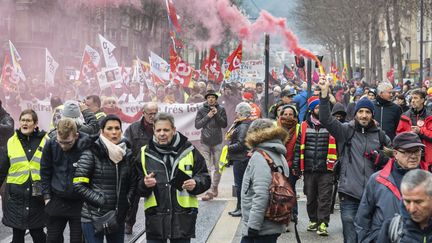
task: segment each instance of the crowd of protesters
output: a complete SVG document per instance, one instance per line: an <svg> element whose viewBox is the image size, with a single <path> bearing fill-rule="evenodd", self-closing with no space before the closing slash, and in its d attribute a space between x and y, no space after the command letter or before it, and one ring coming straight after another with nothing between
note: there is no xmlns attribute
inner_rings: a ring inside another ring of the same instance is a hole
<svg viewBox="0 0 432 243"><path fill-rule="evenodd" d="M13 228L13 242L24 242L25 231L29 229L34 242L62 242L65 225L70 224L70 242L103 242L104 236L108 242L124 242L124 234L132 234L140 198L144 197L147 242L188 242L194 237L199 194L204 202L218 197L221 177L220 162L224 156L233 166L237 200L236 208L228 214L234 217L242 217L242 242L276 242L281 233L286 232L286 225L270 221L265 218L271 174L266 161L268 157L283 169L294 190L298 180L303 179L307 205L307 215L299 215L298 205L293 209L292 218L307 217L309 221L306 230L326 237L337 191L339 198L344 242L387 242L392 236L389 227L399 213L407 234L399 235L404 243L417 238L429 243L432 237L432 186L429 172L432 167L432 120L431 115L432 89L411 87L409 81L400 87L387 82L369 85L359 80L353 80L348 84L332 83L323 76L308 95L306 83L295 80L281 85L272 84L265 104L264 83L221 83L198 81L189 87L173 84L156 86L154 92L141 83L120 84L101 90L95 82L61 82L55 87L42 87L37 78L1 90L0 97L0 178L4 225ZM195 128L201 131L200 145L195 146L177 129L172 115L158 111L158 103L202 103L195 118ZM50 131L39 130L38 115L31 109L22 110L19 105L22 100L51 102L52 114ZM121 108L121 104L131 102L142 103L142 109L134 115L127 115ZM122 123L131 124L123 134ZM177 183L180 177L189 178ZM256 150L264 151L266 158Z"/></svg>

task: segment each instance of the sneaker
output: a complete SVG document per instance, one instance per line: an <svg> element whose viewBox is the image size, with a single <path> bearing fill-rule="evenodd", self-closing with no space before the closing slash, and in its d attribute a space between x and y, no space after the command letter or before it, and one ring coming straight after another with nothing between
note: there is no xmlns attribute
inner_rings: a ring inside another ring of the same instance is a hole
<svg viewBox="0 0 432 243"><path fill-rule="evenodd" d="M318 224L315 222L310 222L307 228L307 231L317 231Z"/></svg>
<svg viewBox="0 0 432 243"><path fill-rule="evenodd" d="M328 236L328 234L327 227L325 223L321 223L318 228L317 230L317 234L321 236Z"/></svg>

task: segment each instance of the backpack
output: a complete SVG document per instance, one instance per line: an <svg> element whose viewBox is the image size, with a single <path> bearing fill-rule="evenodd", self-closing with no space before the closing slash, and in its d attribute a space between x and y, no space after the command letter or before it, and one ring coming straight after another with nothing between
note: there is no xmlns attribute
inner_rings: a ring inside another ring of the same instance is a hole
<svg viewBox="0 0 432 243"><path fill-rule="evenodd" d="M395 214L395 215L392 219L389 226L388 233L390 241L390 242L394 243L398 243L400 242L403 235L404 224L401 215L397 214Z"/></svg>
<svg viewBox="0 0 432 243"><path fill-rule="evenodd" d="M292 187L287 177L283 174L283 170L282 166L276 166L272 159L268 155L267 153L261 150L257 150L265 159L270 167L272 176L272 180L269 189L269 202L265 214L265 218L270 221L274 222L288 225L291 219L292 210L296 204L296 196ZM279 170L281 168L282 172Z"/></svg>

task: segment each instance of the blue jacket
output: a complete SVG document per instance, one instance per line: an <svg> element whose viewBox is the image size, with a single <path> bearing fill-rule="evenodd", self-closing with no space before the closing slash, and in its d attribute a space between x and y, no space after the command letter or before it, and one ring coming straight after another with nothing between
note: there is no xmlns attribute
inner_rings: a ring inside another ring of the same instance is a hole
<svg viewBox="0 0 432 243"><path fill-rule="evenodd" d="M308 97L307 91L303 90L305 91L302 91L293 97L293 102L297 104L297 107L299 111L299 117L298 115L299 121L300 124L304 119L306 113L308 109L307 101Z"/></svg>
<svg viewBox="0 0 432 243"><path fill-rule="evenodd" d="M396 169L394 163L396 163L392 158L383 169L375 173L370 177L362 197L355 219L355 225L358 238L358 242L366 243L367 242L375 242L382 224L385 220L393 217L395 213L399 213L399 205L401 198L399 188L391 172ZM388 183L387 186L382 183Z"/></svg>

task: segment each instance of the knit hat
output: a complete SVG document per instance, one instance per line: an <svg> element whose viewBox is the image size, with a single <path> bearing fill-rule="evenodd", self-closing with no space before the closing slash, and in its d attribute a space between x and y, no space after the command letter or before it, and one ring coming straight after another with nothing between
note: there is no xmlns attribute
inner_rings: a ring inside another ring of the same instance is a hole
<svg viewBox="0 0 432 243"><path fill-rule="evenodd" d="M252 101L254 98L254 94L251 92L244 92L243 97L244 100Z"/></svg>
<svg viewBox="0 0 432 243"><path fill-rule="evenodd" d="M374 116L375 110L374 104L370 101L370 100L366 98L362 98L356 103L355 110L355 114L362 108L366 108L370 110Z"/></svg>
<svg viewBox="0 0 432 243"><path fill-rule="evenodd" d="M78 102L73 100L69 100L64 103L64 107L62 113L63 117L73 118L77 118L81 116L80 108Z"/></svg>
<svg viewBox="0 0 432 243"><path fill-rule="evenodd" d="M308 106L310 110L314 110L314 109L318 104L319 106L319 100L318 96L311 96L308 100Z"/></svg>

